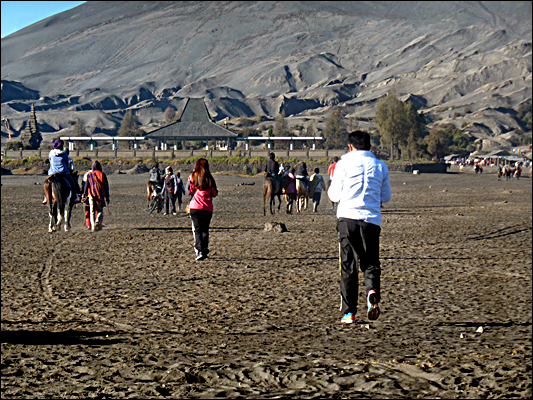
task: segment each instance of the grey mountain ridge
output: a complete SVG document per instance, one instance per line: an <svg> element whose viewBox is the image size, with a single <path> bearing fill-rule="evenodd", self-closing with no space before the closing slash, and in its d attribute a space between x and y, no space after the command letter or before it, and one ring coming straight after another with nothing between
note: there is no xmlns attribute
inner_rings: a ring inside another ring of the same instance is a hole
<svg viewBox="0 0 533 400"><path fill-rule="evenodd" d="M378 100L395 87L402 100L409 99L433 121L450 122L460 126L466 122L470 133L483 140L484 147L509 145L508 136L521 127L512 113L520 103L531 102L532 31L531 2L393 2L375 1L351 2L90 2L43 20L1 40L2 117L7 116L14 132L21 132L27 123L30 107L34 102L43 137L69 127L69 122L81 117L90 132L115 133L126 109L133 108L147 133L164 119L163 112L170 104L179 110L188 97L204 97L213 120L229 117L275 116L279 113L312 119L326 116L333 106L341 106L345 115L373 118Z"/></svg>

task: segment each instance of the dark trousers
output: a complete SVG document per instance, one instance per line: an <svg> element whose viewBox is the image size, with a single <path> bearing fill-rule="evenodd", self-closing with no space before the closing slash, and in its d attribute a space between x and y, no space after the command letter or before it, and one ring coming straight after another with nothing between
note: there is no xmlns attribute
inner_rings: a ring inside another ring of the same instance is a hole
<svg viewBox="0 0 533 400"><path fill-rule="evenodd" d="M169 212L169 205L171 205L171 211L172 213L176 213L176 209L175 205L176 199L176 195L169 192L167 188L165 188L165 202L164 206L165 210L164 212L168 214Z"/></svg>
<svg viewBox="0 0 533 400"><path fill-rule="evenodd" d="M357 309L358 295L358 265L364 275L364 281L366 288L366 294L373 289L376 291L378 303L380 300L380 279L381 271L379 257L379 240L381 229L379 226L362 221L340 218L337 224L337 228L339 244L341 305L341 310L344 314L348 312L356 313Z"/></svg>
<svg viewBox="0 0 533 400"><path fill-rule="evenodd" d="M209 228L213 213L212 211L207 211L194 209L190 209L190 215L192 222L192 226L194 238L194 247L196 251L196 254L201 253L206 257L209 252Z"/></svg>

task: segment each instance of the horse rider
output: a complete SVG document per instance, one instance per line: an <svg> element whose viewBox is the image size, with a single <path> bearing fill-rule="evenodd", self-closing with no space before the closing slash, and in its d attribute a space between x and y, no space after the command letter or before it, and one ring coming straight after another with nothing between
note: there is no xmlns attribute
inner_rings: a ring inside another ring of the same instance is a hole
<svg viewBox="0 0 533 400"><path fill-rule="evenodd" d="M72 191L75 197L74 203L81 203L78 197L79 189L77 189L78 185L75 181L71 174L71 170L69 168L69 156L67 152L63 149L64 142L59 138L53 142L53 149L49 153L49 159L50 167L48 171L48 176L49 176L55 173L60 173L64 180ZM43 205L47 203L46 196L43 201Z"/></svg>
<svg viewBox="0 0 533 400"><path fill-rule="evenodd" d="M149 181L152 185L152 190L154 190L155 186L159 186L161 188L163 185L162 172L159 168L159 163L155 162L151 170L149 171L150 175Z"/></svg>
<svg viewBox="0 0 533 400"><path fill-rule="evenodd" d="M275 155L272 151L269 156L269 159L266 164L265 169L265 178L270 177L277 180L280 184L280 186L282 185L282 181L279 175L279 172L280 168L279 164L275 159Z"/></svg>
<svg viewBox="0 0 533 400"><path fill-rule="evenodd" d="M305 185L306 189L308 189L308 185L309 183L308 178L308 174L305 162L302 161L298 163L296 167L295 172L296 179L300 179Z"/></svg>

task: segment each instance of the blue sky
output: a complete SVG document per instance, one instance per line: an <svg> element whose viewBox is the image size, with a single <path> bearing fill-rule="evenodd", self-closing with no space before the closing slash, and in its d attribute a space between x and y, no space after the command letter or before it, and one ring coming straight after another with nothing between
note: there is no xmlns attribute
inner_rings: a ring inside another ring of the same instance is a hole
<svg viewBox="0 0 533 400"><path fill-rule="evenodd" d="M54 15L70 9L86 2L84 1L1 1L1 39L9 35L30 25Z"/></svg>

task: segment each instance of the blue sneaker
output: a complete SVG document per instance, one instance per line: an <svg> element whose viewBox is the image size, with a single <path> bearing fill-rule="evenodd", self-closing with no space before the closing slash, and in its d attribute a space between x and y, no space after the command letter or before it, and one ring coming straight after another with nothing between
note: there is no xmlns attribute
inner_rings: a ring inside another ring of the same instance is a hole
<svg viewBox="0 0 533 400"><path fill-rule="evenodd" d="M341 322L343 324L349 324L354 323L355 319L355 317L353 313L349 312L342 317Z"/></svg>
<svg viewBox="0 0 533 400"><path fill-rule="evenodd" d="M377 301L376 302L377 295L375 290L370 290L367 297L367 304L368 308L367 315L369 320L377 320L380 314L379 305Z"/></svg>

